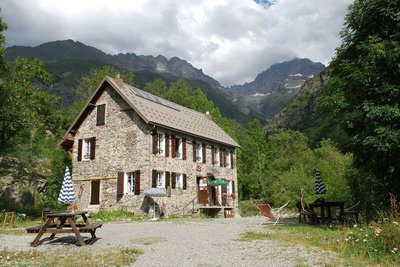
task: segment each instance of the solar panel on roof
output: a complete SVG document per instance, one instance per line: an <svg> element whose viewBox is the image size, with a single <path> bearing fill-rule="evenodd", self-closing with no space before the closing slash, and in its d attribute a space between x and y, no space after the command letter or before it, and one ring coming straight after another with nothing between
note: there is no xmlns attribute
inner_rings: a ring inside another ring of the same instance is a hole
<svg viewBox="0 0 400 267"><path fill-rule="evenodd" d="M129 86L133 93L138 96L156 103L166 106L179 111L179 110L178 106L174 103L164 99L137 88L130 86Z"/></svg>

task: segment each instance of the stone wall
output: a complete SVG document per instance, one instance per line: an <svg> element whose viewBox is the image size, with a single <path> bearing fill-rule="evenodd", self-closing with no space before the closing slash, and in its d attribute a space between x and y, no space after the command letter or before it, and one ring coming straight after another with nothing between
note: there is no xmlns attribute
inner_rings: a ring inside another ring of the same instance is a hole
<svg viewBox="0 0 400 267"><path fill-rule="evenodd" d="M110 210L122 207L135 212L147 212L150 200L141 193L145 190L151 188L151 175L153 170L182 173L187 173L187 189L171 189L171 197L155 199L159 206L163 201L166 205L168 212L173 213L181 209L197 196L196 176L207 176L207 173L215 173L215 177L222 177L229 180L234 180L237 187L236 164L234 169L211 165L211 143L204 140L194 140L206 144L206 164L193 162L193 151L192 147L193 137L168 130L162 129L156 130L186 139L187 159L171 158L171 152L169 157L152 154L151 139L152 126L146 124L139 116L122 98L113 88L107 87L95 104L106 104L106 123L102 126L96 126L96 107L89 113L76 134L73 151L73 177L75 189L79 196L79 209ZM140 195L126 194L121 197L117 198L117 173L121 171L126 172L136 171L140 169ZM96 136L95 160L77 161L78 149L78 139L90 138ZM91 180L100 179L100 205L90 206Z"/></svg>

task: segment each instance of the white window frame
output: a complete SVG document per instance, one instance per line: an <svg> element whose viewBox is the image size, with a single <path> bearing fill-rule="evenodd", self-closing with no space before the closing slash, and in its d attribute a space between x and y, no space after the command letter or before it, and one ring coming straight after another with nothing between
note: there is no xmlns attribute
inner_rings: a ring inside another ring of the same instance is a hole
<svg viewBox="0 0 400 267"><path fill-rule="evenodd" d="M226 152L226 157L225 161L226 163L226 167L230 167L231 165L231 151L227 149Z"/></svg>
<svg viewBox="0 0 400 267"><path fill-rule="evenodd" d="M184 158L183 157L182 139L183 138L176 137L176 157L180 159Z"/></svg>
<svg viewBox="0 0 400 267"><path fill-rule="evenodd" d="M165 188L165 173L163 172L157 172L156 184L156 188Z"/></svg>
<svg viewBox="0 0 400 267"><path fill-rule="evenodd" d="M91 148L92 143L91 142L91 138L85 138L87 139L83 139L82 148L82 159L83 161L87 161L91 160L90 158L92 147Z"/></svg>
<svg viewBox="0 0 400 267"><path fill-rule="evenodd" d="M220 163L220 150L218 146L217 145L214 149L214 160L213 164L215 165L219 165Z"/></svg>
<svg viewBox="0 0 400 267"><path fill-rule="evenodd" d="M163 133L158 132L157 135L157 154L161 155L165 155L165 134Z"/></svg>
<svg viewBox="0 0 400 267"><path fill-rule="evenodd" d="M175 180L175 188L178 189L178 188L183 189L183 174L181 173L176 173Z"/></svg>
<svg viewBox="0 0 400 267"><path fill-rule="evenodd" d="M125 172L124 179L124 193L130 194L134 194L135 190L135 172Z"/></svg>
<svg viewBox="0 0 400 267"><path fill-rule="evenodd" d="M196 162L202 163L201 162L203 161L202 157L203 153L202 148L203 150L203 146L202 143L196 143Z"/></svg>

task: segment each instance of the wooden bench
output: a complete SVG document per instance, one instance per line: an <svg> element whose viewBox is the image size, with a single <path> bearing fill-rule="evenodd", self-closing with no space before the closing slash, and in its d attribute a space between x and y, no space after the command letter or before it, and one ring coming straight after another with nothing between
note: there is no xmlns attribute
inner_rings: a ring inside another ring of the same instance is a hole
<svg viewBox="0 0 400 267"><path fill-rule="evenodd" d="M91 242L95 241L96 237L95 233L97 229L102 227L102 223L91 223L93 224L86 225L82 227L79 227L79 232L84 233L90 233L91 235Z"/></svg>
<svg viewBox="0 0 400 267"><path fill-rule="evenodd" d="M97 229L102 227L102 223L94 223L89 225L81 224L76 224L76 226L80 233L90 233L91 237L90 242L91 242L95 241L96 237L95 233ZM27 227L26 229L28 233L39 233L40 229L44 226L40 225L38 226ZM50 229L46 232L55 233L59 233L63 232L63 229L57 229L57 224L50 224L48 228L53 228L55 229ZM64 228L68 228L71 226L67 224L62 227ZM65 232L70 232L70 229L66 229Z"/></svg>

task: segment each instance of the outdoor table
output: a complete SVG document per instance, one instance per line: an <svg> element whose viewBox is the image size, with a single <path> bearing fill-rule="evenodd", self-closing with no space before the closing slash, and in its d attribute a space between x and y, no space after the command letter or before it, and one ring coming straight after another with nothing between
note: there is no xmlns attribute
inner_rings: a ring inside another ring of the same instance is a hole
<svg viewBox="0 0 400 267"><path fill-rule="evenodd" d="M331 208L334 207L338 207L340 210L339 216L342 217L344 213L344 202L340 201L319 201L317 202L316 202L309 204L311 211L314 211L314 208L318 208L319 206L321 213L321 224L325 224L325 219L327 218L328 219L328 223L331 223L332 221L332 215ZM325 216L325 208L327 211L327 216L326 218Z"/></svg>
<svg viewBox="0 0 400 267"><path fill-rule="evenodd" d="M50 240L54 238L57 233L74 233L78 241L79 245L83 246L86 245L80 233L92 233L91 241L94 241L96 238L95 233L96 229L102 226L102 224L91 224L86 214L89 213L86 211L78 211L74 212L52 213L47 213L47 218L44 224L39 226L32 227L28 227L27 230L30 233L35 232L39 233L31 244L31 246L35 246L39 245L39 241L43 234L47 232L51 233ZM84 219L84 224L79 224L75 223L75 216L80 216Z"/></svg>

